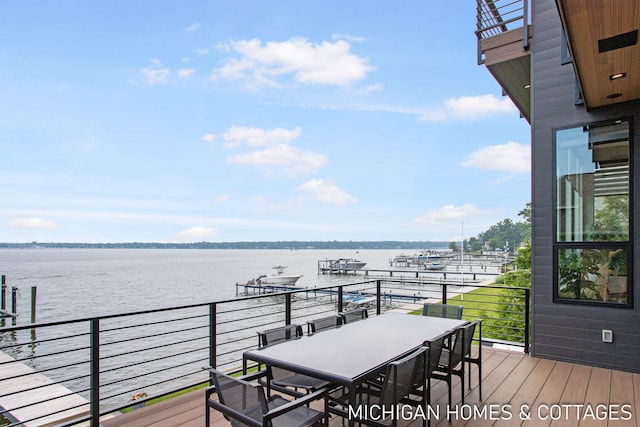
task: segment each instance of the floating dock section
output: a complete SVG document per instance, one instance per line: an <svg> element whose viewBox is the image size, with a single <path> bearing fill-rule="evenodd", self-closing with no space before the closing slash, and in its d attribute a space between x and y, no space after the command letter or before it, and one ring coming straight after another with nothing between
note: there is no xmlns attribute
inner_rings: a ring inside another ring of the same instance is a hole
<svg viewBox="0 0 640 427"><path fill-rule="evenodd" d="M242 294L247 295L250 293L255 294L261 294L283 292L297 290L303 290L307 288L297 286L277 285L266 285L257 283L253 281L250 281L245 284L236 283L236 295ZM244 291L240 291L241 288Z"/></svg>

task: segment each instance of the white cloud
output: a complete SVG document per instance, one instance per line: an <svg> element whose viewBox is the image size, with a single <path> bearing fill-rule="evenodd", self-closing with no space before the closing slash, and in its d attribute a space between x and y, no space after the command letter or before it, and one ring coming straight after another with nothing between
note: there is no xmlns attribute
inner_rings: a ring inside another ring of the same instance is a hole
<svg viewBox="0 0 640 427"><path fill-rule="evenodd" d="M220 50L234 52L240 56L227 58L225 65L214 71L213 77L232 80L239 79L245 79L255 84L261 84L279 87L288 76L298 83L333 85L344 86L363 79L374 69L365 58L360 57L350 52L350 45L347 41L339 40L334 43L324 41L319 44L315 44L302 37L295 37L283 42L268 42L264 44L258 39L234 41L219 46Z"/></svg>
<svg viewBox="0 0 640 427"><path fill-rule="evenodd" d="M215 198L215 202L218 204L222 204L226 203L229 199L229 195L227 194L221 194Z"/></svg>
<svg viewBox="0 0 640 427"><path fill-rule="evenodd" d="M355 203L357 200L347 192L337 186L329 180L317 179L312 179L298 186L299 191L311 193L313 199L326 204L332 204L342 206L349 204Z"/></svg>
<svg viewBox="0 0 640 427"><path fill-rule="evenodd" d="M178 73L178 77L183 78L185 78L190 76L197 70L193 69L180 69L176 72Z"/></svg>
<svg viewBox="0 0 640 427"><path fill-rule="evenodd" d="M468 121L473 121L497 114L517 112L517 109L508 97L498 98L492 94L473 96L464 96L457 98L451 98L444 101L442 105L423 114L419 120L432 121L442 121L456 119L460 119Z"/></svg>
<svg viewBox="0 0 640 427"><path fill-rule="evenodd" d="M349 34L335 33L331 36L332 41L333 40L344 40L352 42L362 42L366 41L366 38L358 36L354 36Z"/></svg>
<svg viewBox="0 0 640 427"><path fill-rule="evenodd" d="M226 160L231 163L239 163L260 166L269 168L271 167L278 168L278 171L294 174L308 174L316 171L327 163L327 159L324 155L294 147L289 143L302 134L302 130L299 126L294 129L286 129L282 128L268 129L249 127L232 126L222 135L225 147L232 148L241 146L254 147L267 147L263 149L230 156Z"/></svg>
<svg viewBox="0 0 640 427"><path fill-rule="evenodd" d="M57 228L59 226L55 222L38 218L22 218L9 222L9 226L17 228L35 229L44 230L49 230Z"/></svg>
<svg viewBox="0 0 640 427"><path fill-rule="evenodd" d="M482 210L471 204L467 204L460 206L446 205L438 209L430 209L422 216L414 220L413 223L420 225L438 225L447 222L458 221L468 217L487 214L488 212Z"/></svg>
<svg viewBox="0 0 640 427"><path fill-rule="evenodd" d="M356 93L359 95L366 95L372 92L378 91L382 90L384 84L380 83L376 83L363 87L365 88L359 89Z"/></svg>
<svg viewBox="0 0 640 427"><path fill-rule="evenodd" d="M167 84L170 72L169 68L162 68L161 64L158 60L153 60L151 66L141 69L140 72L145 78L145 82L150 85L161 84Z"/></svg>
<svg viewBox="0 0 640 427"><path fill-rule="evenodd" d="M216 139L216 135L212 133L208 133L204 135L200 138L200 139L207 142L212 142Z"/></svg>
<svg viewBox="0 0 640 427"><path fill-rule="evenodd" d="M202 241L203 239L215 236L217 234L217 230L215 228L203 226L196 226L181 231L177 235L173 237L172 241L179 242L189 242Z"/></svg>
<svg viewBox="0 0 640 427"><path fill-rule="evenodd" d="M247 127L231 126L223 136L225 146L230 148L244 144L255 147L282 143L287 144L299 136L303 132L299 126L292 130L280 128L270 129L266 129L251 127Z"/></svg>
<svg viewBox="0 0 640 427"><path fill-rule="evenodd" d="M327 159L324 155L304 150L283 143L271 146L263 150L255 151L239 155L229 156L228 161L232 163L241 163L262 166L272 166L277 167L284 172L303 174L312 173L327 163Z"/></svg>
<svg viewBox="0 0 640 427"><path fill-rule="evenodd" d="M200 24L198 23L194 23L189 26L190 27L185 28L185 30L183 31L190 33L197 31L200 27Z"/></svg>
<svg viewBox="0 0 640 427"><path fill-rule="evenodd" d="M208 52L209 52L207 48L197 48L199 49L195 49L195 51L197 54L204 55L208 54Z"/></svg>
<svg viewBox="0 0 640 427"><path fill-rule="evenodd" d="M472 167L491 170L510 172L526 172L530 171L531 161L531 150L529 145L511 141L505 144L487 147L474 152L461 164L466 167Z"/></svg>

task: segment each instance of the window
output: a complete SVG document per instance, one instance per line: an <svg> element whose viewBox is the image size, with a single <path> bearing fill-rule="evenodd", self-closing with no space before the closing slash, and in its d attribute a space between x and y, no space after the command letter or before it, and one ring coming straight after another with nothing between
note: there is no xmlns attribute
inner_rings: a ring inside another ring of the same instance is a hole
<svg viewBox="0 0 640 427"><path fill-rule="evenodd" d="M630 171L631 148L630 139L630 120L611 123L596 124L574 128L557 130L555 134L555 178L556 228L554 248L554 264L555 268L554 299L558 302L567 302L632 307L632 280L629 268L632 264L630 205L631 184Z"/></svg>

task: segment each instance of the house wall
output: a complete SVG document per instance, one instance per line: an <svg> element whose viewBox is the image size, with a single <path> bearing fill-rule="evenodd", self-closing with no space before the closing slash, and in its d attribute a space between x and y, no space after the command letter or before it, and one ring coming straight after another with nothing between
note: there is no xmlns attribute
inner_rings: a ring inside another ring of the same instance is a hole
<svg viewBox="0 0 640 427"><path fill-rule="evenodd" d="M553 129L583 124L629 116L634 116L633 148L635 184L632 205L636 206L631 216L634 224L640 224L640 193L640 102L627 103L591 111L575 104L575 78L572 64L561 65L561 23L555 0L532 0L533 43L532 54L532 152L533 264L531 354L538 356L636 372L640 372L640 292L638 283L640 276L640 225L636 225L633 232L634 308L629 309L553 303L554 180L553 147ZM614 331L614 343L601 343L601 332L604 328Z"/></svg>

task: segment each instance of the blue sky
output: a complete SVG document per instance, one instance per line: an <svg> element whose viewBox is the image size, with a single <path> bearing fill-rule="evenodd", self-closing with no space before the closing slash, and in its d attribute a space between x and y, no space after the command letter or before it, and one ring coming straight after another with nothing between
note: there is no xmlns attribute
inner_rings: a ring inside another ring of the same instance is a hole
<svg viewBox="0 0 640 427"><path fill-rule="evenodd" d="M471 0L442 2L433 0L389 1L61 1L29 2L8 0L0 3L0 242L160 242L294 240L455 240L476 235L504 218L520 220L517 214L530 200L530 129L485 67L476 64L475 5Z"/></svg>

